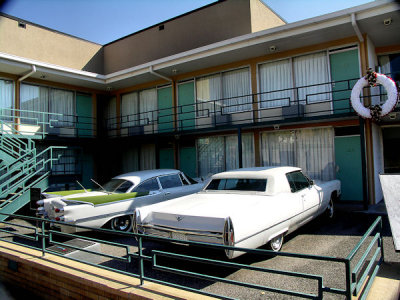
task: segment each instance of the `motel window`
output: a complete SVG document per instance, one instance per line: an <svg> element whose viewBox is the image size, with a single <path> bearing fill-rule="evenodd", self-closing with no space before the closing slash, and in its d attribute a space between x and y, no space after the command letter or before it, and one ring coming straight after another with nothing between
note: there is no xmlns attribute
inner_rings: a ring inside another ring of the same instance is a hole
<svg viewBox="0 0 400 300"><path fill-rule="evenodd" d="M13 81L10 80L0 79L0 118L5 120L8 121L8 120L7 116L11 116L12 114L13 103L14 87Z"/></svg>
<svg viewBox="0 0 400 300"><path fill-rule="evenodd" d="M302 104L309 104L326 101L330 101L330 85L326 83L330 82L328 63L328 57L326 52L320 52L262 64L259 67L260 108L269 108L287 106L299 103Z"/></svg>
<svg viewBox="0 0 400 300"><path fill-rule="evenodd" d="M211 112L219 115L223 114L247 111L252 109L251 103L252 103L250 84L250 77L249 68L243 68L241 69L224 72L202 77L196 79L196 94L197 112L198 116L209 117Z"/></svg>
<svg viewBox="0 0 400 300"><path fill-rule="evenodd" d="M21 112L22 122L27 123L35 123L38 121L42 121L57 120L51 124L56 127L74 127L75 103L75 96L74 92L70 91L26 84L21 84L20 106L23 112ZM52 112L52 115L47 114Z"/></svg>
<svg viewBox="0 0 400 300"><path fill-rule="evenodd" d="M127 127L151 124L157 119L157 90L154 88L122 95L121 102L121 127Z"/></svg>
<svg viewBox="0 0 400 300"><path fill-rule="evenodd" d="M267 132L261 133L261 153L263 166L296 166L300 168L313 179L326 180L331 180L335 178L334 161L334 131L331 127L326 128L303 129L288 131Z"/></svg>
<svg viewBox="0 0 400 300"><path fill-rule="evenodd" d="M227 136L220 136L201 138L197 140L198 174L200 176L206 177L212 174L220 172L239 168L238 136L234 135ZM254 138L252 133L242 134L242 157L243 167L252 167L255 165L254 148Z"/></svg>

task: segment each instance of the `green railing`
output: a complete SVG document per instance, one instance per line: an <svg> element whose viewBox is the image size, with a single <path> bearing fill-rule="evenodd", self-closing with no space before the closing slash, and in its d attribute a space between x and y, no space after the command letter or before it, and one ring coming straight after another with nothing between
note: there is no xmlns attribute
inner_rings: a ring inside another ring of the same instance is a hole
<svg viewBox="0 0 400 300"><path fill-rule="evenodd" d="M54 126L57 122L63 118L63 114L36 111L16 109L6 108L0 108L0 119L4 125L3 129L3 133L9 131L11 128L17 130L19 134L24 136L26 138L44 138L48 134L48 130L55 127Z"/></svg>
<svg viewBox="0 0 400 300"><path fill-rule="evenodd" d="M62 115L60 114L44 113L2 108L0 110L0 210L4 213L13 213L29 202L29 190L33 187L47 188L46 181L54 162L60 158L53 153L55 149L63 149L66 147L50 147L37 154L34 139L43 138L47 134L44 130L47 126L51 126L52 119ZM36 118L19 116L27 113L38 116ZM22 121L29 124L22 124Z"/></svg>
<svg viewBox="0 0 400 300"><path fill-rule="evenodd" d="M170 281L159 279L155 276L147 275L151 272L171 273L208 281L217 282L307 299L323 299L325 293L341 295L349 299L354 295L362 299L366 297L381 263L383 262L382 219L378 217L348 256L344 258L281 252L277 253L269 250L240 248L227 246L176 240L131 233L117 232L105 229L96 229L78 226L73 227L88 229L97 232L96 237L101 235L102 239L73 234L64 233L57 230L47 229L50 221L45 219L16 215L10 215L15 219L22 219L35 225L26 225L7 222L0 222L12 226L30 230L30 234L20 234L18 230L12 231L0 227L0 233L4 233L34 242L29 245L23 242L17 242L0 236L0 240L2 240L42 251L43 255L47 253L64 256L57 252L50 249L52 245L74 249L104 258L137 265L137 271L133 272L102 264L98 264L74 258L70 259L134 277L139 279L142 285L146 280L210 296L227 299L231 298ZM165 243L177 243L197 246L209 249L216 249L222 253L225 249L245 252L268 258L275 257L283 257L301 259L308 261L320 261L335 264L340 264L344 266L342 275L344 280L342 288L325 286L323 275L302 273L261 267L219 259L212 259L176 253L169 251L151 250L149 254L145 254L144 242L155 241ZM239 281L210 274L202 273L196 270L187 269L186 264L180 264L181 268L164 265L161 258L165 258L227 269L241 270L246 269L269 275L281 275L314 282L314 293L293 290ZM123 249L123 254L119 256L95 251L66 244L65 238L72 239L77 238ZM104 238L108 235L115 237L116 235L128 238L129 243L115 243ZM73 226L66 223L52 221L51 225L62 226ZM132 251L132 241L136 240L137 251ZM373 256L369 255L373 250Z"/></svg>
<svg viewBox="0 0 400 300"><path fill-rule="evenodd" d="M36 149L32 149L32 156L25 159L22 157L20 162L16 166L11 176L10 172L3 174L0 178L0 198L6 196L11 191L18 189L18 192L3 201L0 205L0 209L10 203L48 176L53 165L60 157L53 154L54 150L59 149L64 149L67 147L57 146L52 146L47 148L43 151L36 155Z"/></svg>

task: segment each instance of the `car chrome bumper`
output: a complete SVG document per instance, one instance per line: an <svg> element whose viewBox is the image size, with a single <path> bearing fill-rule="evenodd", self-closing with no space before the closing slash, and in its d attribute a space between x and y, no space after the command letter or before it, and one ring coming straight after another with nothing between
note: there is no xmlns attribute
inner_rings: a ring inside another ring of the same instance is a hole
<svg viewBox="0 0 400 300"><path fill-rule="evenodd" d="M224 244L223 233L221 232L206 232L198 231L184 230L173 228L163 227L151 225L138 225L138 231L144 234L146 234L161 237L170 238L181 241L189 241L210 243L219 244Z"/></svg>

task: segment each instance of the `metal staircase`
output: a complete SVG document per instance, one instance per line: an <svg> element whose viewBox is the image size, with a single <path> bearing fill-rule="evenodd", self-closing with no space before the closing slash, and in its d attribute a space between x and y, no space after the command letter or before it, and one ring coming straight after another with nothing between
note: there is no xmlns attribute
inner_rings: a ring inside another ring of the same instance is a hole
<svg viewBox="0 0 400 300"><path fill-rule="evenodd" d="M35 139L42 139L45 135L44 130L27 135L19 130L20 118L15 118L16 121L11 122L9 117L3 119L0 110L0 214L0 221L6 220L7 216L1 214L12 214L30 202L32 188L40 188L42 191L48 187L48 179L54 162L56 162L60 157L54 153L54 149L66 148L64 147L50 147L38 153L35 144ZM45 128L46 124L43 121L38 128Z"/></svg>

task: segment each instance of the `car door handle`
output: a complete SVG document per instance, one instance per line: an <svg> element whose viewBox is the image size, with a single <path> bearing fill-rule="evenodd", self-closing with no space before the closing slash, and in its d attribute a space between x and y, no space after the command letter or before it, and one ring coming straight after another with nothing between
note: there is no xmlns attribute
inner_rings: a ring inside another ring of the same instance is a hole
<svg viewBox="0 0 400 300"><path fill-rule="evenodd" d="M172 193L170 192L165 192L165 195L170 195Z"/></svg>

